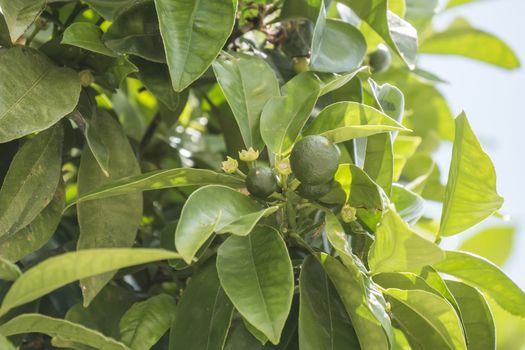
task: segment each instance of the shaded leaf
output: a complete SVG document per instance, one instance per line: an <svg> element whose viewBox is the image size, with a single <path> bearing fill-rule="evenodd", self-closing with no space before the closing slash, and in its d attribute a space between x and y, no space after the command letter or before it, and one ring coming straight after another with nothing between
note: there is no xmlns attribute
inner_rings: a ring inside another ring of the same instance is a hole
<svg viewBox="0 0 525 350"><path fill-rule="evenodd" d="M106 47L102 41L102 30L97 26L93 24L85 22L76 22L65 29L61 43L79 47L93 52L112 57L118 56L111 50Z"/></svg>
<svg viewBox="0 0 525 350"><path fill-rule="evenodd" d="M9 30L10 37L12 42L16 42L19 37L23 35L26 30L36 19L44 9L46 2L45 0L0 0L0 6L5 17L5 21Z"/></svg>
<svg viewBox="0 0 525 350"><path fill-rule="evenodd" d="M127 8L131 4L137 0L113 0L109 1L105 0L84 0L89 6L103 17L108 20L112 20L121 10Z"/></svg>
<svg viewBox="0 0 525 350"><path fill-rule="evenodd" d="M17 279L22 273L20 269L15 263L11 262L8 260L1 257L0 258L0 280L9 281L13 281Z"/></svg>
<svg viewBox="0 0 525 350"><path fill-rule="evenodd" d="M248 236L230 236L218 249L217 268L222 287L238 311L248 322L260 331L274 344L278 344L291 307L294 285L293 272L291 263L285 243L278 232L273 228L265 226L257 226Z"/></svg>

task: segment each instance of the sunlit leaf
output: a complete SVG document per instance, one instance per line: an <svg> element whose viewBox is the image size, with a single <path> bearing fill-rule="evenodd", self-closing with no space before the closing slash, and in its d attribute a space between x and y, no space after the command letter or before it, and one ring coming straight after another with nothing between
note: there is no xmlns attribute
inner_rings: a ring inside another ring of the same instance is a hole
<svg viewBox="0 0 525 350"><path fill-rule="evenodd" d="M516 231L516 227L506 226L493 226L481 230L461 243L457 250L470 252L483 257L500 266L504 265L512 253L514 238Z"/></svg>

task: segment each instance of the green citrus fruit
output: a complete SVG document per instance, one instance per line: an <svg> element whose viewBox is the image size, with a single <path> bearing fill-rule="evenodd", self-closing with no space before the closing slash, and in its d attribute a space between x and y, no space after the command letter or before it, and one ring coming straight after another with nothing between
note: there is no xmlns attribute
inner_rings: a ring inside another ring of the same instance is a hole
<svg viewBox="0 0 525 350"><path fill-rule="evenodd" d="M318 185L329 182L333 179L334 175L337 170L340 156L339 151L336 146L323 136L317 135L311 135L305 137L296 143L291 153L290 158L291 167L294 174L302 183L312 185Z"/></svg>
<svg viewBox="0 0 525 350"><path fill-rule="evenodd" d="M380 73L386 71L390 66L392 62L392 57L390 52L386 46L380 44L376 50L369 54L369 64L372 72L376 73Z"/></svg>
<svg viewBox="0 0 525 350"><path fill-rule="evenodd" d="M292 67L294 72L298 74L309 70L309 62L308 58L304 57L294 57L293 60L293 65Z"/></svg>
<svg viewBox="0 0 525 350"><path fill-rule="evenodd" d="M332 187L332 182L327 182L329 183L325 183L317 185L312 185L301 183L297 189L297 191L302 198L315 200L322 197L329 193Z"/></svg>
<svg viewBox="0 0 525 350"><path fill-rule="evenodd" d="M246 185L249 192L253 195L260 198L265 198L269 196L274 192L278 191L278 184L276 175L272 169L268 167L259 166L251 169L248 174L246 180Z"/></svg>

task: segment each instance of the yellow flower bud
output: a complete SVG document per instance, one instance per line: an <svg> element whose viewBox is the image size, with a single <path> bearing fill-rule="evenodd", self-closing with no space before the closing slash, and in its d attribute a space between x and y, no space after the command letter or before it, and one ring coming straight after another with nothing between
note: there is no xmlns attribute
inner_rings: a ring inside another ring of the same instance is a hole
<svg viewBox="0 0 525 350"><path fill-rule="evenodd" d="M248 150L243 150L239 152L239 156L240 160L247 162L249 162L257 160L259 156L259 152L258 150L254 150L251 146Z"/></svg>
<svg viewBox="0 0 525 350"><path fill-rule="evenodd" d="M342 220L346 223L350 223L355 221L357 219L356 214L357 211L356 208L349 206L351 205L346 204L342 207L341 212L341 216Z"/></svg>
<svg viewBox="0 0 525 350"><path fill-rule="evenodd" d="M94 83L95 81L94 77L90 70L86 69L79 72L78 73L79 78L82 86L85 87L87 87Z"/></svg>
<svg viewBox="0 0 525 350"><path fill-rule="evenodd" d="M291 174L293 172L292 171L290 163L290 160L287 158L278 162L275 166L277 172L282 175L287 176Z"/></svg>
<svg viewBox="0 0 525 350"><path fill-rule="evenodd" d="M228 156L226 161L223 161L222 164L222 170L227 173L230 174L235 173L238 168L238 164L237 160Z"/></svg>

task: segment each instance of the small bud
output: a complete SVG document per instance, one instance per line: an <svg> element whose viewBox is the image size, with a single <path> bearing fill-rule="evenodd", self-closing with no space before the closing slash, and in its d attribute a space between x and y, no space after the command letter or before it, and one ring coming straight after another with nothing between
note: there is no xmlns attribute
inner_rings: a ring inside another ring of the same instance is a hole
<svg viewBox="0 0 525 350"><path fill-rule="evenodd" d="M227 173L230 174L235 173L238 168L238 164L237 160L228 156L226 161L223 161L222 164L222 170Z"/></svg>
<svg viewBox="0 0 525 350"><path fill-rule="evenodd" d="M275 165L276 171L280 174L286 176L290 175L292 172L290 161L288 158L282 160Z"/></svg>
<svg viewBox="0 0 525 350"><path fill-rule="evenodd" d="M91 72L91 71L86 69L79 72L78 73L79 78L82 86L85 87L87 87L91 85L95 80Z"/></svg>
<svg viewBox="0 0 525 350"><path fill-rule="evenodd" d="M259 152L258 150L254 150L251 146L248 150L243 150L239 152L239 159L245 162L249 162L257 160L259 156Z"/></svg>
<svg viewBox="0 0 525 350"><path fill-rule="evenodd" d="M342 208L340 213L341 215L342 220L346 223L350 223L355 221L357 219L356 214L357 211L356 208L349 206L351 205L345 204Z"/></svg>

